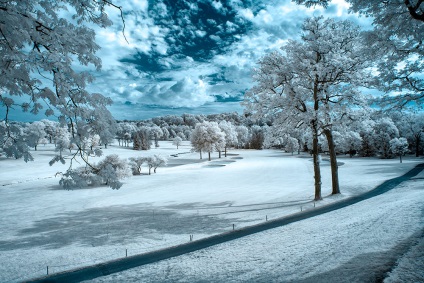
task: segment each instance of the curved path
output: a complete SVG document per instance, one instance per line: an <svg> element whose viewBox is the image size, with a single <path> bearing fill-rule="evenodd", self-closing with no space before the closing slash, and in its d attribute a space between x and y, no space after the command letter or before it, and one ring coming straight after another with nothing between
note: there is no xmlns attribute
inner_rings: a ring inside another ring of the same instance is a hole
<svg viewBox="0 0 424 283"><path fill-rule="evenodd" d="M242 228L229 232L205 238L184 244L150 252L128 257L67 271L36 279L26 282L78 282L88 280L133 268L188 253L253 234L309 218L345 207L382 194L396 187L401 183L410 179L420 173L424 168L424 163L418 165L403 175L386 181L369 192L334 203L313 209L297 213L259 224Z"/></svg>

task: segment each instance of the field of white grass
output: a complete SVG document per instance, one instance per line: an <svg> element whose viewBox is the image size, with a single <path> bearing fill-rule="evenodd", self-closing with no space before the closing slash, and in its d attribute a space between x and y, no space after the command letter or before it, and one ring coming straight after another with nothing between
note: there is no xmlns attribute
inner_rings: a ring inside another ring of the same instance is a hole
<svg viewBox="0 0 424 283"><path fill-rule="evenodd" d="M160 154L169 158L168 167L158 168L157 174L147 175L147 167L143 175L126 178L121 189L113 190L107 187L93 187L66 191L58 185L60 171L64 172L69 164L48 166L48 162L54 155L52 145L40 146L34 154L35 162L0 158L0 282L16 282L45 275L48 268L53 273L131 255L188 242L191 234L196 239L231 230L233 224L237 227L247 226L325 204L370 190L385 180L399 176L423 161L423 158L407 157L401 165L398 159L384 160L373 158L339 157L339 173L342 195L331 197L330 166L324 155L321 168L323 180L323 201L313 203L313 171L311 158L308 154L292 155L276 150L230 150L228 156L220 159L214 153L212 161L200 160L198 153L190 153L190 143L186 142L178 149L169 142L161 142L160 147L145 151L134 151L114 144L104 150L104 155L117 154L122 158ZM101 278L97 281L118 282L139 282L143 277L143 282L250 281L275 281L312 280L321 272L334 273L335 279L339 268L347 274L357 271L357 264L367 257L370 262L380 262L387 267L384 254L389 253L390 263L397 259L403 243L415 235L423 228L424 181L421 175L390 192L347 208L293 224L288 227L271 230L177 258ZM381 260L372 260L373 255Z"/></svg>

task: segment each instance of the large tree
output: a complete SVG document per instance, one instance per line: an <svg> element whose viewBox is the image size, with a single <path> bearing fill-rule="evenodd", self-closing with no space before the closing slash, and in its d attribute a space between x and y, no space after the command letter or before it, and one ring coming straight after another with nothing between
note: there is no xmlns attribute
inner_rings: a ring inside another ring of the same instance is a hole
<svg viewBox="0 0 424 283"><path fill-rule="evenodd" d="M7 152L13 152L15 157L23 156L29 161L27 147L23 146L24 141L10 125L9 114L17 108L36 114L45 107L45 116L56 116L62 126L69 125L72 141L77 147L77 155L85 160L87 155L82 145L84 139L93 134L98 134L105 145L114 135L114 120L106 108L113 101L98 93L91 93L85 88L94 78L88 72L80 71L82 66L93 66L97 70L101 68L101 59L95 55L100 48L95 41L95 32L88 26L93 24L102 27L109 27L112 23L105 12L106 6L112 6L120 10L112 1L100 0L83 0L79 1L69 0L22 0L18 1L0 1L0 109L3 114L3 125L0 129L0 147ZM95 172L99 172L99 168L89 164Z"/></svg>
<svg viewBox="0 0 424 283"><path fill-rule="evenodd" d="M379 1L345 0L351 5L349 10L372 18L374 30L370 33L367 40L370 47L373 47L379 54L378 70L380 74L374 85L386 93L381 101L383 106L402 108L406 106L412 106L414 109L417 105L421 107L424 101L424 77L422 72L424 63L424 46L423 42L424 34L424 1L420 0L397 0ZM294 2L308 6L320 5L326 7L331 3L331 0L293 0Z"/></svg>
<svg viewBox="0 0 424 283"><path fill-rule="evenodd" d="M323 134L327 138L330 155L332 174L332 194L340 193L335 147L333 136L333 126L351 111L350 105L364 103L355 88L366 78L365 71L368 66L369 59L362 44L362 35L358 27L347 21L336 21L319 17L306 20L302 28L303 32L301 41L292 40L282 47L283 53L274 52L263 57L259 62L259 66L254 75L257 85L246 94L246 103L248 110L259 116L272 116L281 125L295 127L308 127L312 134L312 146L315 186L315 200L321 199L321 180L319 152L319 136Z"/></svg>

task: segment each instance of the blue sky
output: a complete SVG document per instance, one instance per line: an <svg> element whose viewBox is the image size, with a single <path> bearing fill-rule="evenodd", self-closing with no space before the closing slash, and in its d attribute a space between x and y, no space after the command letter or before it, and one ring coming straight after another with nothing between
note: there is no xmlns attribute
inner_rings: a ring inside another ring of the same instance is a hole
<svg viewBox="0 0 424 283"><path fill-rule="evenodd" d="M334 0L328 9L318 8L308 8L296 5L289 0L137 0L117 0L113 2L122 7L124 13L126 41L122 33L122 21L118 10L109 7L107 11L115 25L106 29L96 28L96 40L102 48L98 53L103 63L102 71L95 73L96 81L89 86L89 90L110 97L114 102L110 109L114 117L119 120L128 119L136 120L171 114L193 113L202 114L243 111L240 103L246 90L253 86L251 72L259 58L271 51L280 48L288 38L297 38L300 34L300 26L306 17L323 15L343 19L349 18L365 26L370 21L348 13L348 5L342 0ZM19 120L28 120L21 114L15 114Z"/></svg>

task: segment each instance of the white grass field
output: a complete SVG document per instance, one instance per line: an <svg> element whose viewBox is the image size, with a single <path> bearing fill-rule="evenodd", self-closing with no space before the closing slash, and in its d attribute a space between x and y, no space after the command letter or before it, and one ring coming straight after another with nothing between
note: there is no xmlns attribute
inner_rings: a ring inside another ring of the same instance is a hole
<svg viewBox="0 0 424 283"><path fill-rule="evenodd" d="M305 154L293 155L274 150L230 150L228 156L220 159L214 153L212 161L200 160L198 153L191 153L188 141L178 149L169 142L161 142L159 148L148 151L135 151L112 144L103 154L117 154L122 158L160 154L169 158L169 166L158 169L156 174L136 176L125 179L121 189L113 190L107 187L93 187L68 191L59 186L57 172L66 170L68 165L55 164L51 167L47 164L54 154L52 145L41 146L34 154L35 162L0 158L0 282L16 282L45 275L47 266L52 273L118 258L153 250L187 242L191 234L196 239L230 230L232 226L241 227L322 205L370 190L385 180L399 176L423 161L423 158L407 157L401 165L398 159L384 160L373 158L339 157L339 172L342 195L331 197L330 168L325 156L322 163L323 191L324 200L313 204L313 171L311 157ZM383 258L396 258L402 245L423 228L424 181L421 175L390 192L347 208L293 224L288 227L271 230L184 256L97 279L108 282L138 282L143 278L142 282L251 281L290 281L313 280L315 276L323 272L330 274L342 268L346 274L366 274L355 269L364 258L381 258L372 262L388 266ZM403 266L409 267L408 258L420 252L411 250L403 260Z"/></svg>

